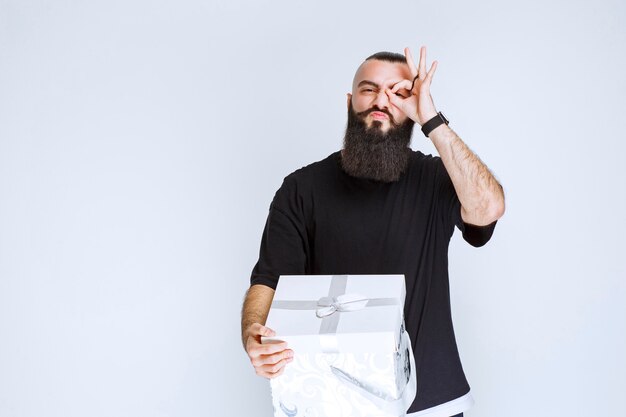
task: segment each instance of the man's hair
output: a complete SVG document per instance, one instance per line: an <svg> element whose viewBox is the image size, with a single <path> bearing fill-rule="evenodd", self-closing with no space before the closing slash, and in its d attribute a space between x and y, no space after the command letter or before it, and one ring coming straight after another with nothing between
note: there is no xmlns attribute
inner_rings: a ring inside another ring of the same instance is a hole
<svg viewBox="0 0 626 417"><path fill-rule="evenodd" d="M395 63L406 63L406 57L401 54L393 52L382 51L374 54L368 57L365 61L372 60L372 59L390 62Z"/></svg>

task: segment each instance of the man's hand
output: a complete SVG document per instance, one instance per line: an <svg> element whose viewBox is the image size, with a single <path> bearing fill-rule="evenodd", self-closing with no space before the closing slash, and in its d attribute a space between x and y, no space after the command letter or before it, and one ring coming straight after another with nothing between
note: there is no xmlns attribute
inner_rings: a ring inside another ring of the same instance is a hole
<svg viewBox="0 0 626 417"><path fill-rule="evenodd" d="M261 336L276 336L273 330L258 323L253 323L246 331L245 349L255 370L257 375L267 378L274 378L282 374L285 368L285 365L293 360L293 351L287 348L287 342L261 343Z"/></svg>
<svg viewBox="0 0 626 417"><path fill-rule="evenodd" d="M430 94L430 87L435 70L437 66L437 61L433 62L430 70L426 73L426 46L422 46L420 50L420 59L417 67L415 66L412 55L408 47L404 49L406 60L413 80L403 80L397 83L390 89L386 89L386 93L391 104L398 108L410 118L421 126L426 122L437 115L433 100ZM400 95L401 90L410 94Z"/></svg>
<svg viewBox="0 0 626 417"><path fill-rule="evenodd" d="M428 137L435 146L449 175L461 204L461 217L464 222L477 226L483 226L490 225L504 214L505 207L503 190L501 186L486 166L467 146L449 126L444 124L430 132ZM405 48L406 63L414 80L402 80L385 90L391 104L398 108L414 121L422 126L437 114L430 92L430 87L437 65L437 61L433 62L430 70L426 73L426 47L422 46L420 52L420 61L416 68L409 48Z"/></svg>

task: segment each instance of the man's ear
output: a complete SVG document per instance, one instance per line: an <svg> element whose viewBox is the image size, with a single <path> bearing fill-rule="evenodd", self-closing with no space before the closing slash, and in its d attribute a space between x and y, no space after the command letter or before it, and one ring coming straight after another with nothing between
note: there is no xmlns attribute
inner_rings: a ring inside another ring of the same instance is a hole
<svg viewBox="0 0 626 417"><path fill-rule="evenodd" d="M351 101L352 95L351 93L347 93L347 105L348 109L350 107L350 103Z"/></svg>

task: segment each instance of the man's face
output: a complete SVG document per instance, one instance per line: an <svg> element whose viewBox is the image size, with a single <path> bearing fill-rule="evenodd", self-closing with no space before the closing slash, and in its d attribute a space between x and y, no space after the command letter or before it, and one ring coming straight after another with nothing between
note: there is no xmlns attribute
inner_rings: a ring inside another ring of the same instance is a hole
<svg viewBox="0 0 626 417"><path fill-rule="evenodd" d="M376 128L385 134L391 127L396 127L406 121L407 117L401 110L390 103L384 88L391 89L399 80L412 79L407 63L395 63L373 59L363 62L356 73L353 81L352 94L348 94L348 100L352 102L353 110L365 123L368 128ZM397 94L407 98L409 92L401 89Z"/></svg>
<svg viewBox="0 0 626 417"><path fill-rule="evenodd" d="M414 122L399 109L390 103L384 89L389 88L410 75L407 64L370 60L362 64L357 71L353 85L353 94L348 94L348 118L341 158L341 163L345 172L354 177L386 182L398 181L409 164L411 138ZM407 90L398 93L409 95Z"/></svg>

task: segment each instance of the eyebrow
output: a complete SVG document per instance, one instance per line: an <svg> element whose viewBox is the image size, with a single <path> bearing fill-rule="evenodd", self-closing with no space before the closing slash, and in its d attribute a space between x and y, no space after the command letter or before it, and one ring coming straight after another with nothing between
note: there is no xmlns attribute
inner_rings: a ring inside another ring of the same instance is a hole
<svg viewBox="0 0 626 417"><path fill-rule="evenodd" d="M360 82L357 87L360 87L364 85L370 85L376 88L380 88L380 86L372 81L366 80L364 80Z"/></svg>

